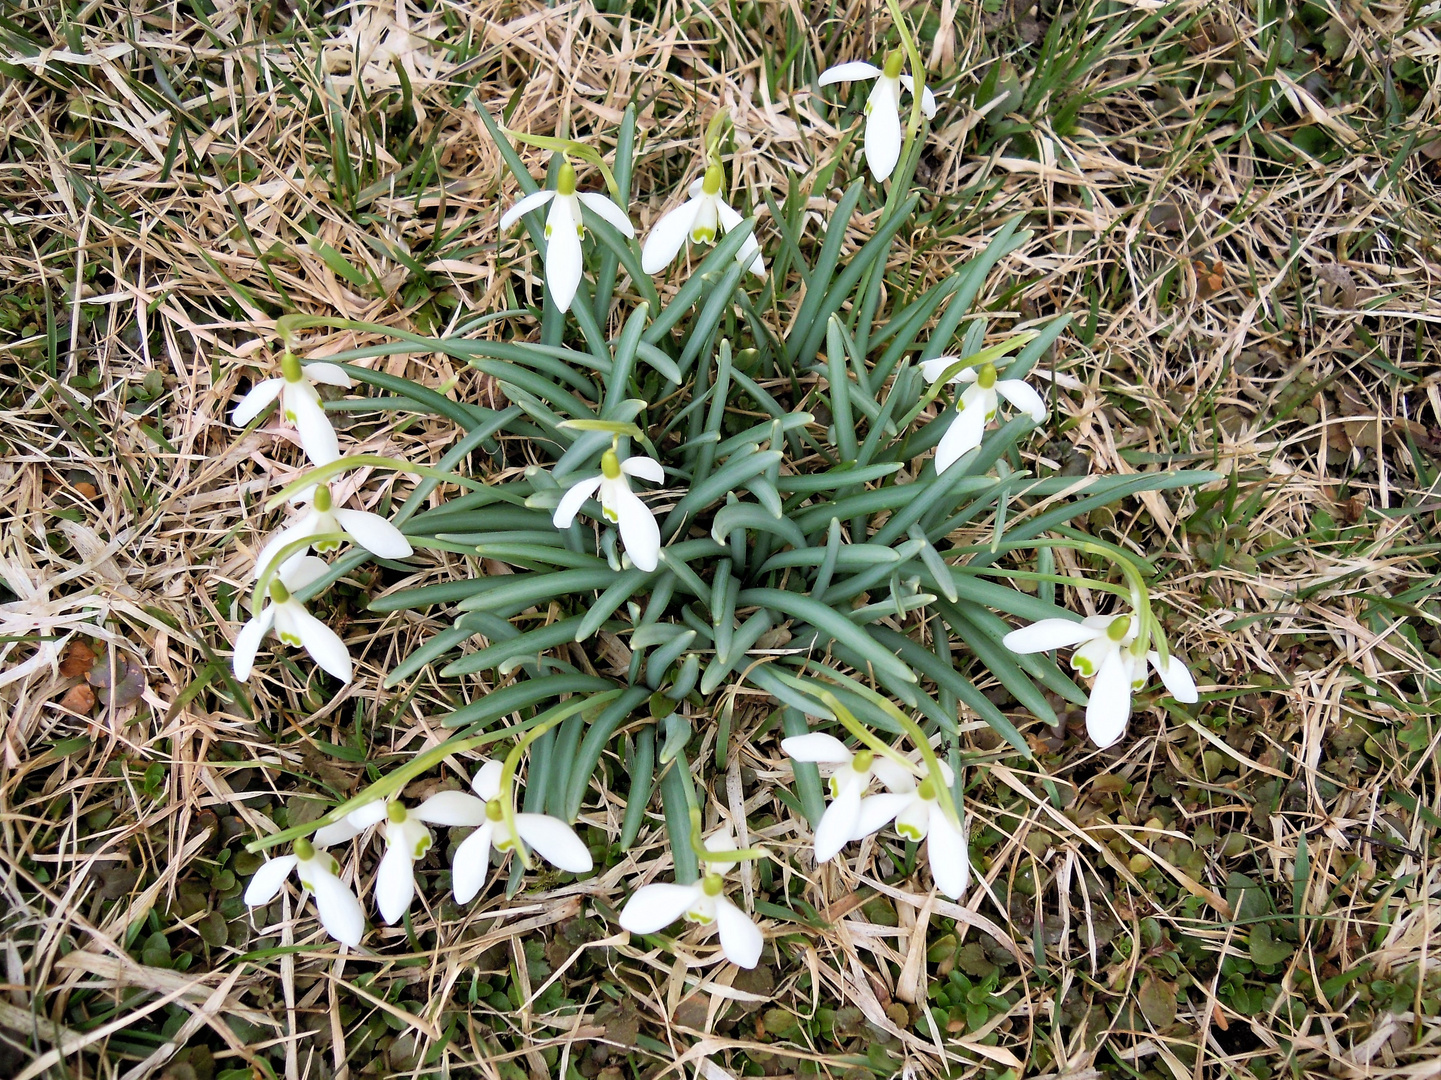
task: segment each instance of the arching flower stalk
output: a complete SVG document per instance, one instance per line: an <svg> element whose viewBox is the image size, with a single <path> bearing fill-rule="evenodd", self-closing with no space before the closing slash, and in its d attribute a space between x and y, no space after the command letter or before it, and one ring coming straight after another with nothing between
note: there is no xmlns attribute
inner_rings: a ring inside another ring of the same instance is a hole
<svg viewBox="0 0 1441 1080"><path fill-rule="evenodd" d="M321 383L347 388L354 386L352 381L340 366L324 362L302 363L287 349L281 359L282 377L257 382L238 404L232 414L232 422L242 427L247 425L278 397L283 417L294 425L302 445L312 462L317 466L329 464L339 458L338 440L332 424L325 413L314 384Z"/></svg>

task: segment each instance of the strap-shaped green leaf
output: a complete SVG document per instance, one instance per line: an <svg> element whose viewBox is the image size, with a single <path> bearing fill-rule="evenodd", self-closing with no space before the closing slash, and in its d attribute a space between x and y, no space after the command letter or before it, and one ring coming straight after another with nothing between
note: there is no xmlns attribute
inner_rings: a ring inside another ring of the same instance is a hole
<svg viewBox="0 0 1441 1080"><path fill-rule="evenodd" d="M495 643L455 660L441 671L441 676L447 678L473 674L481 671L495 669L515 657L533 655L572 641L581 619L576 617L524 632L508 640Z"/></svg>
<svg viewBox="0 0 1441 1080"><path fill-rule="evenodd" d="M480 728L506 715L567 694L582 694L614 689L614 684L608 680L594 676L567 673L520 681L491 692L480 699L445 716L442 721L444 727L456 727L475 725Z"/></svg>

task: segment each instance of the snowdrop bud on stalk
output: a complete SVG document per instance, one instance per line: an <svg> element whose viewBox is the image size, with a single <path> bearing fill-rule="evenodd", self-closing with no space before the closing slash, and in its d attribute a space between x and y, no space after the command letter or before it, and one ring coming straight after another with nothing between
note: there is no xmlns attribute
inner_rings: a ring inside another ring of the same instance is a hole
<svg viewBox="0 0 1441 1080"><path fill-rule="evenodd" d="M584 229L581 207L586 206L628 238L634 237L634 230L623 210L605 195L591 192L577 193L576 174L569 161L563 160L558 171L557 188L537 191L516 202L502 217L500 227L503 232L526 214L549 203L550 207L545 226L547 249L545 257L545 282L552 299L561 312L568 312L582 277L582 242Z"/></svg>
<svg viewBox="0 0 1441 1080"><path fill-rule="evenodd" d="M722 951L728 960L743 968L754 968L758 962L764 943L762 932L750 918L725 895L723 874L726 863L705 861L701 881L688 885L660 883L643 886L630 898L619 916L621 926L632 933L654 934L683 916L688 921L718 928ZM710 837L705 846L712 851L734 850L733 840L727 835Z"/></svg>
<svg viewBox="0 0 1441 1080"><path fill-rule="evenodd" d="M621 461L613 446L602 455L601 474L577 481L563 495L553 515L553 524L560 529L568 528L585 501L597 492L605 518L618 526L625 549L635 567L647 572L657 569L660 544L659 527L652 512L631 489L627 477L633 476L656 483L664 481L664 472L660 464L647 457L634 456Z"/></svg>
<svg viewBox="0 0 1441 1080"><path fill-rule="evenodd" d="M999 380L995 366L988 363L978 367L962 368L949 382L966 385L957 404L957 412L937 446L935 464L937 474L942 473L966 453L980 445L986 425L998 412L998 397L1002 397L1039 424L1046 420L1047 410L1041 395L1023 380ZM921 363L922 374L932 384L943 377L946 370L959 362L959 358L944 356Z"/></svg>
<svg viewBox="0 0 1441 1080"><path fill-rule="evenodd" d="M339 458L338 440L332 425L325 413L313 384L318 383L350 388L354 383L338 365L322 362L303 364L288 350L281 356L282 377L258 382L242 399L232 413L233 423L245 427L278 396L283 417L294 425L304 449L315 465L329 464Z"/></svg>
<svg viewBox="0 0 1441 1080"><path fill-rule="evenodd" d="M902 126L900 116L900 92L902 88L912 92L915 86L911 76L900 74L905 59L902 50L894 50L887 55L883 69L864 62L844 63L827 69L819 78L819 85L875 79L876 83L865 105L866 121L864 151L867 163L875 179L882 182L891 175L899 159L902 143ZM922 112L928 118L933 117L937 109L936 100L929 88L922 88Z"/></svg>
<svg viewBox="0 0 1441 1080"><path fill-rule="evenodd" d="M489 873L491 848L506 853L524 843L558 868L573 873L586 873L593 869L593 861L588 849L570 826L553 816L531 813L512 813L514 829L508 823L502 799L509 799L510 795L501 791L503 763L497 760L486 761L471 782L478 798L455 793L466 800L466 820L449 823L479 826L458 846L454 858L452 879L457 903L467 903L479 893Z"/></svg>
<svg viewBox="0 0 1441 1080"><path fill-rule="evenodd" d="M1132 614L1090 616L1079 622L1063 619L1046 619L1007 634L1002 643L1014 653L1025 654L1076 646L1070 666L1084 677L1094 678L1086 712L1087 733L1101 749L1114 744L1124 732L1130 717L1133 691L1144 688L1148 665L1156 671L1168 691L1181 703L1195 703L1198 699L1197 687L1185 663L1172 653L1163 665L1159 653L1138 642L1138 619Z"/></svg>
<svg viewBox="0 0 1441 1080"><path fill-rule="evenodd" d="M260 643L272 628L283 642L294 647L303 647L321 668L347 684L352 676L351 658L343 641L335 632L309 613L290 593L317 581L329 569L324 561L313 555L289 560L269 584L268 603L244 624L236 638L233 657L234 675L240 681L245 682L250 675Z"/></svg>
<svg viewBox="0 0 1441 1080"><path fill-rule="evenodd" d="M729 232L740 226L743 219L721 196L724 175L722 166L717 162L708 166L702 179L693 182L688 190L689 200L663 216L653 227L642 252L642 269L649 274L658 273L673 261L688 237L694 243L714 243L720 229ZM736 261L752 273L764 277L765 264L753 234L745 240L736 256Z"/></svg>
<svg viewBox="0 0 1441 1080"><path fill-rule="evenodd" d="M340 541L332 537L341 533L379 558L406 558L414 552L411 544L399 530L383 517L369 512L334 508L330 487L323 483L315 487L310 508L294 523L279 532L263 547L256 560L255 576L259 576L287 544L312 536L327 536L332 538L319 540L314 544L316 551L327 552L339 547ZM286 561L287 567L304 555L305 548Z"/></svg>
<svg viewBox="0 0 1441 1080"><path fill-rule="evenodd" d="M316 845L326 846L318 833L315 842L305 839L296 840L293 854L268 860L256 871L244 895L244 902L252 907L268 904L276 895L293 869L303 888L314 895L321 925L335 939L354 948L359 944L365 925L364 912L357 898L337 877L338 865L333 856L316 850Z"/></svg>

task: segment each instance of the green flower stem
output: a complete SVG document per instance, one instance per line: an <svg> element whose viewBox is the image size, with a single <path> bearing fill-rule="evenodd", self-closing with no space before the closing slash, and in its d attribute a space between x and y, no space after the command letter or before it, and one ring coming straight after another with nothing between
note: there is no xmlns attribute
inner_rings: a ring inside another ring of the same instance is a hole
<svg viewBox="0 0 1441 1080"><path fill-rule="evenodd" d="M613 199L619 204L625 200L614 175L601 156L595 149L585 144L571 140L519 132L511 129L501 128L503 134L515 141L529 144L583 160L594 166L600 171Z"/></svg>
<svg viewBox="0 0 1441 1080"><path fill-rule="evenodd" d="M833 713L836 718L855 738L872 751L891 760L909 772L916 773L916 766L899 752L875 735L850 712L831 691L810 681L777 670L773 672L776 677L820 701ZM851 684L848 688L855 692L865 690L860 684Z"/></svg>
<svg viewBox="0 0 1441 1080"><path fill-rule="evenodd" d="M712 851L704 846L702 839L702 817L700 808L692 804L689 808L690 831L689 842L693 851L702 863L733 863L756 860L766 857L766 853L761 849L751 848L722 851Z"/></svg>
<svg viewBox="0 0 1441 1080"><path fill-rule="evenodd" d="M371 454L361 454L342 457L331 463L310 469L269 498L264 505L264 510L273 510L297 492L311 486L326 482L335 476L355 468L368 467L390 468L396 471L444 481L474 491L487 490L488 485L448 471L411 463L400 459Z"/></svg>
<svg viewBox="0 0 1441 1080"><path fill-rule="evenodd" d="M363 806L375 801L387 799L401 790L413 779L435 767L451 755L465 752L512 737L518 728L510 728L500 731L470 735L456 735L420 754L315 821L286 829L248 843L245 850L253 853L309 835L327 825L334 823ZM607 704L622 693L620 688L582 697L578 696L520 725L520 730L548 729L571 715L589 708Z"/></svg>
<svg viewBox="0 0 1441 1080"><path fill-rule="evenodd" d="M1047 582L1106 592L1119 596L1129 601L1132 593L1128 587L1105 582L1099 582L1084 578L1058 574L1011 570L989 566L973 568L962 565L949 567L953 570L971 574L975 576L994 576L1023 581Z"/></svg>
<svg viewBox="0 0 1441 1080"><path fill-rule="evenodd" d="M339 543L350 540L349 535L342 532L317 534L296 539L285 544L277 554L261 571L252 594L252 610L257 614L269 592L270 584L284 564L293 556L314 544Z"/></svg>

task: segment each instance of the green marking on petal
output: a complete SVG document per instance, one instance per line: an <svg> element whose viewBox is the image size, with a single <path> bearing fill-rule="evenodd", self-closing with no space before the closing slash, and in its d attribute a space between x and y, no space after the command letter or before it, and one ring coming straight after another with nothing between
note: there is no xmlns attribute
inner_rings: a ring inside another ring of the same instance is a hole
<svg viewBox="0 0 1441 1080"><path fill-rule="evenodd" d="M1071 666L1084 677L1092 677L1095 673L1095 668L1088 660L1078 655L1072 657Z"/></svg>
<svg viewBox="0 0 1441 1080"><path fill-rule="evenodd" d="M907 824L897 823L896 828L897 832L908 839L915 841L919 841L924 838L923 832L911 825Z"/></svg>
<svg viewBox="0 0 1441 1080"><path fill-rule="evenodd" d="M286 632L280 632L278 637L285 643L293 647L301 648L303 644L299 636Z"/></svg>

